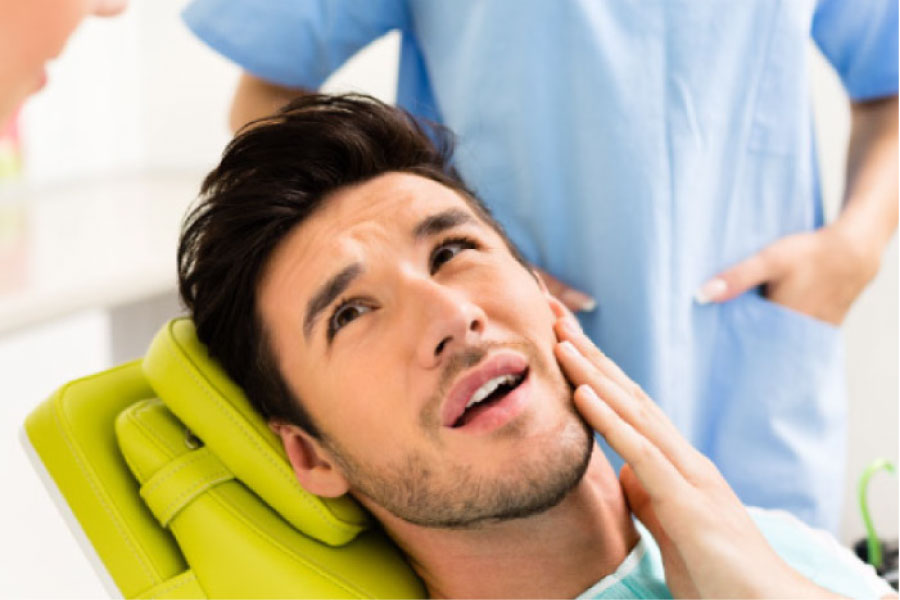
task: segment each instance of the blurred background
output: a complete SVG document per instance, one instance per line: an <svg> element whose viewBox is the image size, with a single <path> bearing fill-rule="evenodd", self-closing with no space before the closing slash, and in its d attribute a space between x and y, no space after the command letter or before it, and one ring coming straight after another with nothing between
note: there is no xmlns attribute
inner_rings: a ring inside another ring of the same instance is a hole
<svg viewBox="0 0 900 600"><path fill-rule="evenodd" d="M11 597L99 597L107 594L34 470L19 439L26 414L64 382L141 355L158 327L181 311L175 297L175 248L181 216L228 140L227 114L239 70L193 38L178 17L187 0L134 0L124 14L112 20L88 19L71 39L63 56L50 66L48 87L28 102L18 115L15 128L0 134L0 395L0 467L7 492L0 498L0 591ZM856 501L856 482L864 466L878 456L898 461L898 254L896 237L888 247L880 274L858 301L844 324L850 404L850 432L845 511L839 539L848 544L865 534ZM812 90L823 188L829 216L839 210L850 112L838 78L811 43L808 54L813 65ZM326 91L363 91L387 101L393 101L400 36L391 32L362 51L324 85ZM881 474L872 479L869 495L875 525L882 538L898 537L898 489L896 475Z"/></svg>

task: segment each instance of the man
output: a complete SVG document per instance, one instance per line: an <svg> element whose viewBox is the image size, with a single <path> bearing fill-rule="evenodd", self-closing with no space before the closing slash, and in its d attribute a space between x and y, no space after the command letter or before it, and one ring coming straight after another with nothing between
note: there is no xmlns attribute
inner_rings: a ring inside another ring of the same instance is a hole
<svg viewBox="0 0 900 600"><path fill-rule="evenodd" d="M245 69L231 109L234 127L269 112L304 89L314 90L358 49L393 28L402 33L397 102L415 114L439 120L461 136L458 166L531 263L598 299L600 309L579 315L589 336L646 389L689 440L713 460L746 503L788 509L807 522L836 531L841 513L846 431L845 367L837 325L875 272L897 222L897 1L889 0L634 1L630 0L268 0L193 0L184 19L201 39ZM812 136L808 44L812 38L841 77L853 104L844 209L834 223L824 224ZM571 306L582 307L587 299L575 295Z"/></svg>
<svg viewBox="0 0 900 600"><path fill-rule="evenodd" d="M752 519L712 464L689 446L651 400L588 340L559 302L552 298L478 199L466 188L451 166L446 133L434 129L437 148L407 114L364 97L307 96L240 132L203 184L203 199L187 218L179 249L180 290L196 322L198 334L279 435L298 479L306 490L326 497L350 493L380 521L435 597L552 597L638 595L821 597L833 592L851 595L885 595L891 591L848 553L790 518L760 512ZM603 454L594 450L593 427L627 460L620 484ZM652 534L634 528L631 509Z"/></svg>

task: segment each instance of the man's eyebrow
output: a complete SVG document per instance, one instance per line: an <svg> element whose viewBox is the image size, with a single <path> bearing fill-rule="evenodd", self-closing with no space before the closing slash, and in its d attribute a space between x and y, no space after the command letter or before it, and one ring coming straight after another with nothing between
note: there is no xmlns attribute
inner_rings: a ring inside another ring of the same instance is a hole
<svg viewBox="0 0 900 600"><path fill-rule="evenodd" d="M427 217L417 224L413 231L413 235L415 239L419 239L436 235L448 229L464 224L479 222L469 213L459 208L451 208Z"/></svg>
<svg viewBox="0 0 900 600"><path fill-rule="evenodd" d="M322 311L326 309L339 295L345 291L352 281L363 272L361 263L353 263L340 271L319 287L307 304L303 327L305 337L308 340L316 320Z"/></svg>
<svg viewBox="0 0 900 600"><path fill-rule="evenodd" d="M316 321L320 314L324 310L342 293L347 289L354 279L363 272L361 263L353 263L334 275L319 288L307 304L303 326L304 334L308 341ZM418 223L413 230L413 236L417 239L434 236L444 231L463 224L479 222L470 214L459 208L451 208L427 217Z"/></svg>

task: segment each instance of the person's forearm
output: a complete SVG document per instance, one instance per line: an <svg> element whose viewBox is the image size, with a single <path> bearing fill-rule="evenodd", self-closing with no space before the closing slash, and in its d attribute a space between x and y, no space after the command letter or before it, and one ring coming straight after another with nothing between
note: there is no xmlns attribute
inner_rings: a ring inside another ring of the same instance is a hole
<svg viewBox="0 0 900 600"><path fill-rule="evenodd" d="M273 113L282 106L294 98L310 91L299 88L289 88L268 82L244 71L239 81L231 107L229 119L229 125L233 133L247 123L253 120Z"/></svg>
<svg viewBox="0 0 900 600"><path fill-rule="evenodd" d="M850 244L872 267L876 272L884 249L896 230L898 218L898 98L894 97L868 102L852 104L852 124L847 163L847 174L843 209L835 223L835 228L845 234Z"/></svg>

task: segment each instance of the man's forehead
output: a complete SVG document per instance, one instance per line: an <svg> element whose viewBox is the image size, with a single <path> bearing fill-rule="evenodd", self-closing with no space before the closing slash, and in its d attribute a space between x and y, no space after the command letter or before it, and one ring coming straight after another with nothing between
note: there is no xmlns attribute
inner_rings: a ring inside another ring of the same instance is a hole
<svg viewBox="0 0 900 600"><path fill-rule="evenodd" d="M436 181L420 176L407 173L387 173L366 182L337 190L324 200L322 209L316 213L310 221L333 222L344 228L355 223L361 224L385 221L398 226L410 226L424 215L450 207L460 207L471 213L469 205L458 192Z"/></svg>
<svg viewBox="0 0 900 600"><path fill-rule="evenodd" d="M347 262L365 258L358 253L377 247L391 247L404 241L413 239L415 227L429 217L451 210L463 212L472 217L473 222L482 222L458 192L437 182L420 176L404 173L389 173L357 185L340 189L324 199L322 206L304 222L299 225L280 243L271 257L262 281L261 289L264 305L267 290L273 291L287 284L294 293L303 292L296 286L309 290L336 269L346 266Z"/></svg>
<svg viewBox="0 0 900 600"><path fill-rule="evenodd" d="M308 256L316 262L339 260L339 255L353 252L361 242L395 244L409 237L418 223L427 216L451 209L459 209L478 219L469 205L458 192L430 179L406 173L390 173L354 186L340 189L324 199L321 207L291 235L299 239L293 251Z"/></svg>

